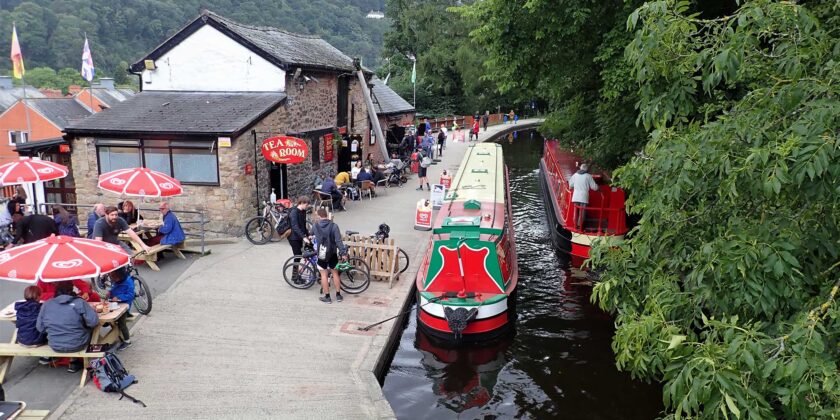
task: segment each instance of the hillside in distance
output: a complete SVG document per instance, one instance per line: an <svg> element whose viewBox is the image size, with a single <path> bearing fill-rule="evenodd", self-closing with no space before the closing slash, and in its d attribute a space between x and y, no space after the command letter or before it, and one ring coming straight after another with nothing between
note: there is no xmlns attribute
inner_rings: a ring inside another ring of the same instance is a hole
<svg viewBox="0 0 840 420"><path fill-rule="evenodd" d="M389 26L384 19L365 19L366 14L372 10L384 10L386 0L177 0L173 1L151 0L0 0L0 56L9 57L12 23L16 24L26 67L79 68L85 33L89 39L95 64L100 76L124 72L125 64L137 60L197 16L205 9L245 24L276 27L293 32L320 36L350 56L359 56L367 67L377 68L384 35ZM0 72L8 73L11 66L9 60L4 60Z"/></svg>

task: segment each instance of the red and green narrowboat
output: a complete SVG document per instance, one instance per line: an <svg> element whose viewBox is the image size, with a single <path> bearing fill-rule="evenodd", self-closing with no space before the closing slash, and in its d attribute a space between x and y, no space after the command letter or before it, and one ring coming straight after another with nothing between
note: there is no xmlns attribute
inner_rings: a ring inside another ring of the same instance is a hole
<svg viewBox="0 0 840 420"><path fill-rule="evenodd" d="M509 330L515 318L515 291L518 275L507 170L504 163L501 145L493 143L480 143L469 146L433 226L433 233L416 278L418 300L418 325L427 333L439 339L455 342L480 341L496 337Z"/></svg>
<svg viewBox="0 0 840 420"><path fill-rule="evenodd" d="M546 211L552 235L552 240L559 249L570 254L572 265L578 267L587 258L593 241L598 240L614 243L623 239L628 230L626 216L624 191L620 188L609 185L606 173L592 173L593 178L598 185L598 191L589 192L589 202L584 208L572 203L572 192L569 188L569 180L584 160L574 154L561 148L556 140L545 140L543 156L540 162L541 184ZM585 211L582 226L577 226L574 222L576 208Z"/></svg>

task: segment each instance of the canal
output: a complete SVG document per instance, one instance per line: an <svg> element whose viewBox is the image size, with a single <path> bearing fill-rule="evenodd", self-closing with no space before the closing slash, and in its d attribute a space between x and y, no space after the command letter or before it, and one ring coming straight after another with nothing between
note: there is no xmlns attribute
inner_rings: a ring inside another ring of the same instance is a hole
<svg viewBox="0 0 840 420"><path fill-rule="evenodd" d="M616 369L610 344L613 333L613 323L610 317L588 302L592 286L585 274L569 267L568 258L553 250L540 193L538 165L542 150L542 138L536 131L528 130L500 138L509 172L519 268L516 334L488 345L454 349L440 346L416 329L416 312L411 313L383 385L384 393L399 419L493 418L652 419L662 410L661 391L658 386L638 382Z"/></svg>

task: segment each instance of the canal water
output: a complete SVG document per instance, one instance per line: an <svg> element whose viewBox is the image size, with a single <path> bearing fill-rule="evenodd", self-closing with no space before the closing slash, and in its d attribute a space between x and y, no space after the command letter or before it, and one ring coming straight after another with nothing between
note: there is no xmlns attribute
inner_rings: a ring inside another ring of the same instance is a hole
<svg viewBox="0 0 840 420"><path fill-rule="evenodd" d="M399 419L486 418L655 419L663 407L660 388L633 380L615 368L614 356L610 346L613 329L612 319L588 302L592 286L584 273L570 268L564 255L553 250L540 191L538 165L542 150L542 136L530 129L500 138L509 172L519 271L517 306L518 317L515 334L486 346L452 349L433 342L416 327L416 305L409 319L383 385L384 393Z"/></svg>

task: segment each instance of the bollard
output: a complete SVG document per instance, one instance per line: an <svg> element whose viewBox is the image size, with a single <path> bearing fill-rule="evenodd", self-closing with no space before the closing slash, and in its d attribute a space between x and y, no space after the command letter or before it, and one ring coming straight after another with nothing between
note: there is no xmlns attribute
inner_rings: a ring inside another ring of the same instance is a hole
<svg viewBox="0 0 840 420"><path fill-rule="evenodd" d="M432 229L432 209L429 200L425 199L420 199L417 203L415 219L415 224L414 229L417 230L427 231Z"/></svg>

